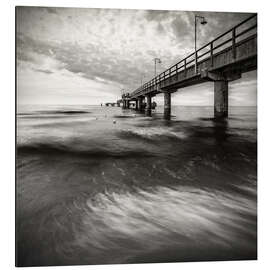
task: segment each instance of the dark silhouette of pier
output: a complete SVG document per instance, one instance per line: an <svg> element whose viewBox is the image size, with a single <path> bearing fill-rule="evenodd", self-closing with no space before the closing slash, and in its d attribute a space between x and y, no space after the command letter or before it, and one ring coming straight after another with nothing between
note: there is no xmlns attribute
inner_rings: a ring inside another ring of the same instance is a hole
<svg viewBox="0 0 270 270"><path fill-rule="evenodd" d="M120 103L122 102L118 101L116 102L109 102L105 103L105 106L112 106L112 107L116 106L120 107Z"/></svg>
<svg viewBox="0 0 270 270"><path fill-rule="evenodd" d="M122 99L118 102L123 104L123 108L130 108L131 101L135 102L135 109L140 111L144 110L144 104L146 104L145 113L150 117L152 108L152 103L151 99L158 94L164 94L164 119L170 119L171 113L171 94L182 88L210 81L214 82L214 114L215 118L226 118L228 115L228 83L241 78L242 74L257 69L257 14L253 15L217 37L180 61L167 69L135 90L122 95Z"/></svg>

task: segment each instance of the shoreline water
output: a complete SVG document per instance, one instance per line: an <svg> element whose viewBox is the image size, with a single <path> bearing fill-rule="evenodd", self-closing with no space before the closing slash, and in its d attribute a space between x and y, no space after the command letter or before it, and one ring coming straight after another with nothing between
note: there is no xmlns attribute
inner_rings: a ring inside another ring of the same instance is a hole
<svg viewBox="0 0 270 270"><path fill-rule="evenodd" d="M165 262L176 261L257 259L257 113L255 107L231 107L228 120L221 123L213 121L213 107L173 107L171 112L174 116L171 121L162 120L162 106L158 107L152 118L147 117L132 110L122 110L117 107L83 106L53 106L42 108L18 111L17 122L17 211L18 266L122 263L153 262L161 261Z"/></svg>

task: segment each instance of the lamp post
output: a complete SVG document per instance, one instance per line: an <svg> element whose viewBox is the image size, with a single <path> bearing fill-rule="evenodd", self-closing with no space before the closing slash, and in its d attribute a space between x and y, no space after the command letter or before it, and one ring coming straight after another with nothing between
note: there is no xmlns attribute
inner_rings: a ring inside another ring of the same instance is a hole
<svg viewBox="0 0 270 270"><path fill-rule="evenodd" d="M207 24L207 22L205 18L205 17L197 15L195 15L195 73L197 73L197 20L200 20L200 23L203 25Z"/></svg>
<svg viewBox="0 0 270 270"><path fill-rule="evenodd" d="M159 58L154 58L154 74L156 78L156 66L158 62L160 65L161 61Z"/></svg>

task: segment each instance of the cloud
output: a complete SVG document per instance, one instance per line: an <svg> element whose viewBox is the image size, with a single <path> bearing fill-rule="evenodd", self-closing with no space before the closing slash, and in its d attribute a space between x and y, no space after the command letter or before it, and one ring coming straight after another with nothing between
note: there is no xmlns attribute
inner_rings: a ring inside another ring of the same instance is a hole
<svg viewBox="0 0 270 270"><path fill-rule="evenodd" d="M45 69L46 70L40 69L33 69L33 70L47 74L52 74L53 72L53 71Z"/></svg>
<svg viewBox="0 0 270 270"><path fill-rule="evenodd" d="M56 10L56 8L47 7L45 8L48 13L54 14L58 14Z"/></svg>
<svg viewBox="0 0 270 270"><path fill-rule="evenodd" d="M52 87L54 81L62 95L64 90L76 86L71 81L75 81L85 86L91 98L97 88L108 98L119 95L120 87L130 92L140 86L142 74L144 74L144 82L151 79L154 74L154 58L159 57L163 62L156 67L158 73L180 60L193 50L194 44L194 35L193 31L194 17L194 12L159 11L104 9L56 8L18 7L17 12L17 52L18 68L20 72L20 83L24 80L30 80L29 74L37 74L41 80L45 80L46 83L36 81L31 87L31 81L21 84L39 91L39 83L44 95L46 84ZM250 15L249 14L227 13L208 13L201 13L207 18L208 22L207 26L199 28L198 37L200 44ZM21 86L18 91L24 91ZM50 92L51 98L53 98L53 92ZM69 76L69 80L65 79ZM62 81L62 85L58 82Z"/></svg>
<svg viewBox="0 0 270 270"><path fill-rule="evenodd" d="M174 33L176 37L179 41L187 40L190 41L193 37L193 35L190 35L190 31L192 30L192 26L191 28L190 25L183 17L176 16L172 21L171 24L171 28L172 28Z"/></svg>

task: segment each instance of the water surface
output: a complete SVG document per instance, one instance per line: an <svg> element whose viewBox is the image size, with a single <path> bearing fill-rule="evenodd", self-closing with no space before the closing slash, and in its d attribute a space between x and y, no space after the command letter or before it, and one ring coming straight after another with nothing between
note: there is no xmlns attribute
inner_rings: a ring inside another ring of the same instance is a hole
<svg viewBox="0 0 270 270"><path fill-rule="evenodd" d="M208 260L216 260L257 259L257 134L256 107L231 107L228 120L221 122L213 121L213 107L172 107L172 121L162 120L162 107L158 107L151 118L131 110L123 110L117 107L83 106L22 106L18 109L17 122L17 260L18 266L93 264L185 261Z"/></svg>

